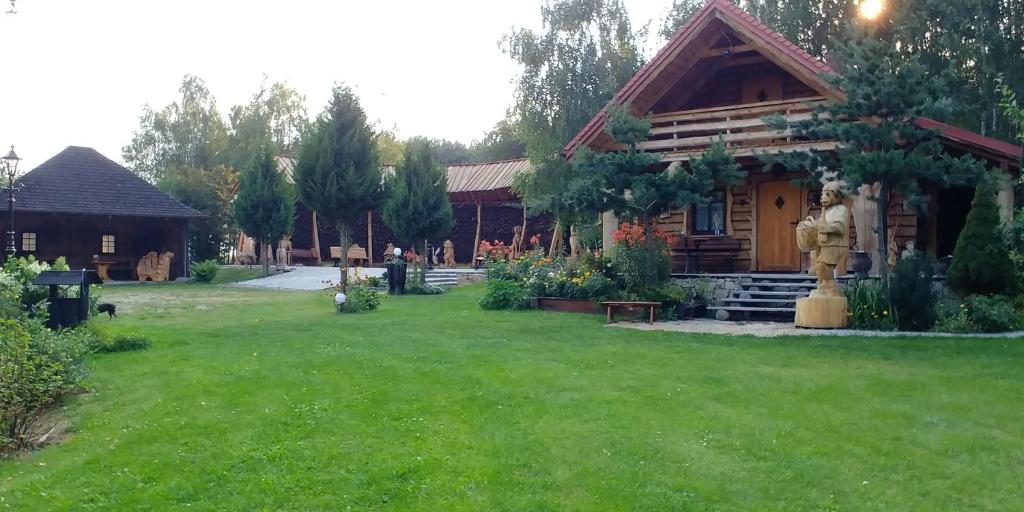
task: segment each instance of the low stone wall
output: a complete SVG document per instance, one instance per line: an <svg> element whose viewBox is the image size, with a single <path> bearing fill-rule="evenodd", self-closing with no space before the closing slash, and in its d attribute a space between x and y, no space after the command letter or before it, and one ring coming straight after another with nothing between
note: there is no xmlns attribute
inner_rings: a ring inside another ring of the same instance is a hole
<svg viewBox="0 0 1024 512"><path fill-rule="evenodd" d="M748 283L751 281L749 277L742 276L728 277L710 277L688 278L673 278L672 283L688 290L693 291L702 296L709 297L709 305L719 305L734 291L741 290L741 283Z"/></svg>

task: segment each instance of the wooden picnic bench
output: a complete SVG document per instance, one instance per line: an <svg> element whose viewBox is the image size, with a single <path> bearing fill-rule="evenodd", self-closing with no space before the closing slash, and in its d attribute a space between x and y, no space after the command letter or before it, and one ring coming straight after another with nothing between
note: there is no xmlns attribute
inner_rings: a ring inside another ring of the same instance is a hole
<svg viewBox="0 0 1024 512"><path fill-rule="evenodd" d="M606 322L611 324L614 320L614 313L618 310L624 309L634 311L639 309L648 311L648 323L653 324L661 307L661 302L627 301L607 301L600 303L606 308Z"/></svg>
<svg viewBox="0 0 1024 512"><path fill-rule="evenodd" d="M366 249L361 247L357 244L353 244L349 249L347 253L347 260L349 265L359 266L360 264L365 265L369 262ZM331 258L335 260L340 264L341 254L341 246L332 246L330 248Z"/></svg>

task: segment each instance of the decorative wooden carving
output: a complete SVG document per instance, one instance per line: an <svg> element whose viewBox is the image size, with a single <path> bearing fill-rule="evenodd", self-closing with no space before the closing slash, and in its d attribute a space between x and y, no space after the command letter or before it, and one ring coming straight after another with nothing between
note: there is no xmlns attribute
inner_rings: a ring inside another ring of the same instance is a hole
<svg viewBox="0 0 1024 512"><path fill-rule="evenodd" d="M454 243L450 240L445 240L443 243L443 250L444 266L448 268L454 268L456 265L455 258Z"/></svg>
<svg viewBox="0 0 1024 512"><path fill-rule="evenodd" d="M388 263L394 260L395 256L394 255L395 246L391 243L388 243L385 248L382 259L384 263Z"/></svg>
<svg viewBox="0 0 1024 512"><path fill-rule="evenodd" d="M514 234L508 255L509 260L513 260L519 258L523 252L523 233L522 226L514 226Z"/></svg>
<svg viewBox="0 0 1024 512"><path fill-rule="evenodd" d="M149 252L140 260L137 266L136 271L139 281L144 281L163 282L169 279L170 268L174 253L169 251L158 255L156 252Z"/></svg>
<svg viewBox="0 0 1024 512"><path fill-rule="evenodd" d="M795 325L802 327L825 328L840 328L846 325L847 300L837 290L835 280L836 269L848 251L850 213L846 206L842 204L843 194L838 182L828 182L823 188L821 198L822 213L818 219L809 217L797 225L797 241L802 250L811 249L813 270L817 277L817 288L811 292L810 297L797 299Z"/></svg>
<svg viewBox="0 0 1024 512"><path fill-rule="evenodd" d="M285 235L279 243L276 253L276 262L278 267L286 267L290 265L290 254L292 250L291 235Z"/></svg>

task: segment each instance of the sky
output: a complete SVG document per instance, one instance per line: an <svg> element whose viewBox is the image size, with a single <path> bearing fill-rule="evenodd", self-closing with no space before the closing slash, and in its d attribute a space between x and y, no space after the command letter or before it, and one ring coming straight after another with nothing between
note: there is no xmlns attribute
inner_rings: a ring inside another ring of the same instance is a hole
<svg viewBox="0 0 1024 512"><path fill-rule="evenodd" d="M204 79L225 115L230 106L247 102L263 82L284 81L306 96L309 114L321 112L335 83L344 83L355 88L368 115L382 129L396 128L401 137L419 135L471 142L500 120L512 101L517 65L500 50L497 42L514 27L540 29L540 0L288 0L17 0L17 14L3 14L9 8L5 0L0 6L0 148L4 155L13 143L26 172L69 145L88 146L121 163L121 148L129 143L145 103L158 109L175 100L183 75L192 74ZM652 54L660 43L656 32L673 0L625 0L635 29L651 22L646 52Z"/></svg>

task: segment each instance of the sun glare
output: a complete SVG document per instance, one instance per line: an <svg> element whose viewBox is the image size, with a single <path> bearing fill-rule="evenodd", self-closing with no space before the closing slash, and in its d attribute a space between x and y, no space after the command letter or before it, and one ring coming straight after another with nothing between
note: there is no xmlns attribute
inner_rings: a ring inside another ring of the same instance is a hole
<svg viewBox="0 0 1024 512"><path fill-rule="evenodd" d="M878 18L882 11L884 6L882 0L862 0L858 6L860 17L871 20Z"/></svg>

